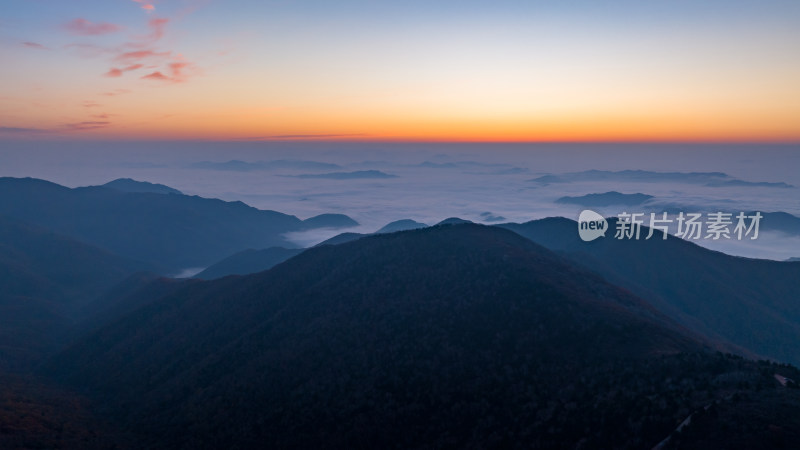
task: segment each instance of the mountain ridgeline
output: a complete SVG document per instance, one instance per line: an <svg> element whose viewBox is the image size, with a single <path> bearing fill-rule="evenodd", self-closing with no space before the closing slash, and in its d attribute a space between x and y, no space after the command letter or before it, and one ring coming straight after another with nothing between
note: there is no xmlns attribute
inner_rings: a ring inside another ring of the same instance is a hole
<svg viewBox="0 0 800 450"><path fill-rule="evenodd" d="M289 249L281 247L273 247L268 249L258 250L250 249L239 252L207 268L193 277L208 280L224 277L228 275L244 275L264 271L300 253L304 249Z"/></svg>
<svg viewBox="0 0 800 450"><path fill-rule="evenodd" d="M744 399L757 409L800 406L799 391L781 387L772 375L777 372L796 379L800 373L792 367L753 362L715 352L716 344L694 334L654 309L647 302L509 230L472 224L458 224L366 237L347 243L311 248L263 273L188 284L142 307L72 345L47 364L45 373L89 394L126 433L135 433L138 446L172 448L577 448L650 448L668 436L685 417L710 405L736 409L732 402ZM748 445L761 438L789 442L799 436L796 429L783 428L793 417L753 418L744 411L745 420L758 432L735 429L725 439ZM709 418L687 443L697 442L734 422Z"/></svg>
<svg viewBox="0 0 800 450"><path fill-rule="evenodd" d="M206 267L236 252L250 248L266 248L275 246L294 247L284 236L288 232L319 228L338 228L358 225L351 218L337 214L323 215L303 221L293 216L274 211L256 209L241 202L230 202L174 193L166 194L152 191L154 185L122 181L112 182L110 187L98 186L72 189L42 180L26 178L0 178L0 215L4 215L46 228L108 250L125 257L146 262L160 268L163 273L175 273L186 268Z"/></svg>
<svg viewBox="0 0 800 450"><path fill-rule="evenodd" d="M133 193L147 193L170 194L177 194L182 195L182 192L178 190L162 184L139 181L128 178L120 178L101 185L104 187L113 189L124 192Z"/></svg>
<svg viewBox="0 0 800 450"><path fill-rule="evenodd" d="M639 240L620 240L608 237L589 242L582 242L576 233L577 223L569 219L551 218L520 224L502 225L568 258L574 263L593 270L611 282L631 290L659 310L687 327L712 338L731 342L757 355L800 365L800 263L784 262L737 257L706 249L695 244L678 238ZM613 230L617 219L611 219L608 226Z"/></svg>
<svg viewBox="0 0 800 450"><path fill-rule="evenodd" d="M321 228L348 228L357 223L343 214L324 214L306 220L233 202L187 196L167 186L122 179L100 186L71 189L41 180L0 178L0 448L690 448L793 448L800 439L800 370L759 357L800 364L800 263L734 258L679 239L580 241L575 221L557 218L488 227L452 217L432 227L410 220L395 221L371 234L343 233L309 249L293 248L285 233ZM797 217L765 215L765 224L792 235ZM164 277L181 269L210 266L191 280ZM208 170L268 170L266 163L254 169L237 164ZM485 212L481 221L501 221L502 217Z"/></svg>

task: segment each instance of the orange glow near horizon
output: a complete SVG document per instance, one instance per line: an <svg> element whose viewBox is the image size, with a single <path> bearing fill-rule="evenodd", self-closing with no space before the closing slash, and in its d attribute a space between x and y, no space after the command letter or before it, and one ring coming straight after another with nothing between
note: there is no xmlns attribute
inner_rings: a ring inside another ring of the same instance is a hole
<svg viewBox="0 0 800 450"><path fill-rule="evenodd" d="M263 5L211 2L187 11L166 3L147 13L134 5L108 6L88 0L81 11L58 2L22 35L0 39L0 59L15 62L0 68L0 139L331 140L493 142L635 142L800 142L800 28L800 7L786 5L773 11L752 0L735 0L740 9L678 1L667 5L608 5L596 11L588 2L583 10L536 1L506 10L464 5L462 15L452 16L455 6L396 9L390 2L372 11L359 1L348 0L327 12L299 4ZM20 21L40 14L19 3ZM684 20L688 10L695 21Z"/></svg>
<svg viewBox="0 0 800 450"><path fill-rule="evenodd" d="M454 142L800 142L800 133L789 120L756 122L732 114L714 121L688 116L648 116L632 117L605 115L584 115L578 114L547 117L497 118L401 117L340 115L335 117L318 114L307 114L301 121L286 112L277 119L272 113L263 116L246 113L213 115L185 113L165 116L155 121L131 117L130 124L120 123L115 127L63 132L36 136L40 138L71 139L177 140L256 141L280 140L399 141Z"/></svg>

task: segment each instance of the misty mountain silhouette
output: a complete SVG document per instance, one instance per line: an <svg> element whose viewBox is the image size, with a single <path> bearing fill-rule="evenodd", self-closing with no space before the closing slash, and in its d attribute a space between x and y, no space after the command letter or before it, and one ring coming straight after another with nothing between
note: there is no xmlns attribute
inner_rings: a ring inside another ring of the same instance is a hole
<svg viewBox="0 0 800 450"><path fill-rule="evenodd" d="M263 273L204 282L195 281L143 307L72 346L46 365L48 372L95 397L105 413L128 432L137 434L138 445L171 448L276 448L563 447L648 448L665 438L687 414L735 392L745 396L759 388L764 395L752 397L760 408L771 398L798 405L797 391L781 390L770 367L709 352L709 347L638 298L505 228L461 224L366 237L349 243L312 248ZM784 366L784 375L797 377L798 371Z"/></svg>
<svg viewBox="0 0 800 450"><path fill-rule="evenodd" d="M347 232L339 234L321 242L315 246L332 245L337 245L359 239L363 237L375 234L383 234L418 229L428 227L428 225L408 219L401 219L388 224L373 233L363 233Z"/></svg>
<svg viewBox="0 0 800 450"><path fill-rule="evenodd" d="M303 249L287 249L280 247L274 247L269 249L259 250L246 250L233 255L213 265L193 277L203 279L214 279L233 274L242 275L263 271L300 253ZM427 225L408 219L396 221L388 224L372 234L388 233L427 227ZM350 232L344 232L320 242L315 246L336 245L362 238L371 234ZM342 226L347 222L341 221ZM307 219L306 222L312 219Z"/></svg>
<svg viewBox="0 0 800 450"><path fill-rule="evenodd" d="M427 227L428 225L408 219L402 219L388 224L373 233L363 233L347 232L339 234L321 242L315 246L330 245L337 245L359 239L363 237L375 234L383 234L418 229Z"/></svg>
<svg viewBox="0 0 800 450"><path fill-rule="evenodd" d="M289 169L312 170L330 170L339 169L342 167L336 164L313 161L301 160L282 160L264 161L248 162L237 160L230 160L226 162L221 162L203 161L191 164L189 167L195 169L245 172L259 170Z"/></svg>
<svg viewBox="0 0 800 450"><path fill-rule="evenodd" d="M73 320L80 316L79 312L91 300L135 272L150 269L149 265L120 257L95 247L29 224L0 215L0 373L5 369L20 367L39 357L54 344L56 339Z"/></svg>
<svg viewBox="0 0 800 450"><path fill-rule="evenodd" d="M450 217L439 222L435 225L450 225L463 224L474 223L468 220L456 217Z"/></svg>
<svg viewBox="0 0 800 450"><path fill-rule="evenodd" d="M247 250L234 254L211 266L194 276L194 278L209 280L223 277L229 275L244 275L264 271L300 253L304 249L289 249L281 247L272 247L272 248L260 250Z"/></svg>
<svg viewBox="0 0 800 450"><path fill-rule="evenodd" d="M358 222L343 214L324 214L316 216L304 220L303 225L307 228L346 228L358 226Z"/></svg>
<svg viewBox="0 0 800 450"><path fill-rule="evenodd" d="M287 249L278 247L261 250L246 250L233 255L213 265L193 277L210 280L233 274L242 275L263 271L300 253L303 249ZM352 241L374 234L382 234L424 228L428 225L408 219L402 219L388 224L371 234L350 232L341 233L317 244L315 246L336 245Z"/></svg>
<svg viewBox="0 0 800 450"><path fill-rule="evenodd" d="M344 243L353 241L371 235L365 233L345 232L332 237L319 243L315 247L327 245L336 245Z"/></svg>
<svg viewBox="0 0 800 450"><path fill-rule="evenodd" d="M710 336L724 339L760 355L800 365L800 264L737 257L706 249L688 241L672 237L662 241L660 230L649 240L620 240L612 238L617 219L610 219L607 237L586 243L578 239L577 222L562 218L551 218L520 224L506 224L502 225L600 274L611 282L628 289L647 300L658 309L686 326Z"/></svg>
<svg viewBox="0 0 800 450"><path fill-rule="evenodd" d="M737 186L754 187L787 188L792 188L795 186L782 182L752 182L734 179L732 180L709 182L706 186L715 187L735 187Z"/></svg>
<svg viewBox="0 0 800 450"><path fill-rule="evenodd" d="M719 172L662 172L643 170L627 170L617 171L596 170L544 175L528 181L543 183L598 182L663 182L699 184L711 187L728 187L732 186L761 187L790 188L794 186L781 182L753 182L736 179L725 173Z"/></svg>
<svg viewBox="0 0 800 450"><path fill-rule="evenodd" d="M776 231L795 236L800 235L800 217L784 212L761 212L763 218L760 225L762 231ZM756 213L752 211L745 214L751 216Z"/></svg>
<svg viewBox="0 0 800 450"><path fill-rule="evenodd" d="M409 219L402 219L400 220L394 221L384 226L375 232L376 234L397 232L398 231L403 231L424 228L429 225Z"/></svg>
<svg viewBox="0 0 800 450"><path fill-rule="evenodd" d="M590 207L617 205L626 205L630 206L639 205L653 198L653 196L640 193L632 194L625 194L614 191L609 192L590 194L575 197L567 196L557 199L555 203L569 204L573 204Z"/></svg>
<svg viewBox="0 0 800 450"><path fill-rule="evenodd" d="M162 184L139 181L128 178L120 178L101 185L104 187L126 192L150 193L171 194L182 194L182 192L178 190Z"/></svg>
<svg viewBox="0 0 800 450"><path fill-rule="evenodd" d="M366 179L379 179L396 178L396 175L390 174L377 170L359 170L361 171L345 172L336 172L316 174L309 174L291 175L292 177L301 178L307 178L343 180Z"/></svg>
<svg viewBox="0 0 800 450"><path fill-rule="evenodd" d="M173 273L188 267L206 267L236 252L250 248L266 248L274 246L295 247L282 236L288 232L320 227L332 227L355 223L342 215L323 215L305 222L293 216L273 211L256 209L241 202L226 202L221 200L174 194L128 193L103 187L69 188L38 179L0 178L0 213L38 225L109 250L117 254L163 267Z"/></svg>

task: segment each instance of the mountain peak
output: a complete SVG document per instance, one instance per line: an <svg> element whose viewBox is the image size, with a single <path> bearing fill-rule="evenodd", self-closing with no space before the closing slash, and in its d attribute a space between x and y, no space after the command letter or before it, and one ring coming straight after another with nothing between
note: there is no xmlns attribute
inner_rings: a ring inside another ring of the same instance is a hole
<svg viewBox="0 0 800 450"><path fill-rule="evenodd" d="M147 193L170 194L177 194L182 195L182 192L178 190L162 184L152 183L143 181L139 181L129 178L120 178L101 185L104 187L130 193Z"/></svg>
<svg viewBox="0 0 800 450"><path fill-rule="evenodd" d="M597 442L591 447L619 447L598 434L609 425L595 419L619 410L618 403L586 403L601 386L623 384L634 399L645 393L671 395L664 373L672 365L683 368L682 352L705 353L706 346L649 308L646 303L509 230L473 223L373 235L341 245L311 248L263 273L191 284L148 305L81 341L48 364L65 379L102 393L108 407L135 422L146 435L173 449L190 447L187 436L206 442L215 439L246 448L243 438L269 448L351 448L354 441L366 448L390 447L390 441L403 440L401 448L417 448L433 442L454 442L456 447L470 447L469 442L486 442L498 432L505 433L504 442L523 442L524 436L543 436L548 444L582 439L567 429L551 436L545 431L553 426L536 406L564 400L581 406L569 409ZM613 433L657 442L675 426L671 414L662 414L666 426L646 437L623 421ZM524 431L507 425L508 416L525 426ZM561 395L577 389L576 396L562 399Z"/></svg>
<svg viewBox="0 0 800 450"><path fill-rule="evenodd" d="M336 229L341 228L348 228L358 226L358 222L346 215L342 214L325 213L327 214L322 214L303 220L303 226L307 228L332 228Z"/></svg>
<svg viewBox="0 0 800 450"><path fill-rule="evenodd" d="M392 222L386 225L375 232L376 234L389 233L400 231L412 230L413 229L424 228L429 225L409 219L400 219Z"/></svg>

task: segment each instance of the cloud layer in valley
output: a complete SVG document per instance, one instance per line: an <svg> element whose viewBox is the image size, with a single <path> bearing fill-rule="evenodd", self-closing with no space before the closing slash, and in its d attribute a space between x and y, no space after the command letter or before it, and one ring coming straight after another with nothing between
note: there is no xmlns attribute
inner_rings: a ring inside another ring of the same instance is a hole
<svg viewBox="0 0 800 450"><path fill-rule="evenodd" d="M800 154L785 146L757 146L736 149L667 147L675 156L661 158L662 152L649 154L632 145L597 153L592 146L535 145L522 149L517 145L394 144L310 143L239 143L119 143L111 153L102 145L78 144L56 148L23 149L26 158L15 157L13 148L0 156L1 175L40 177L70 186L101 184L120 177L165 184L191 195L238 200L262 209L273 209L305 218L324 213L342 213L352 217L362 225L350 231L370 233L397 219L410 219L432 225L448 217L459 217L480 223L521 222L555 215L575 219L593 194L601 194L602 205L590 206L601 214L612 217L625 211L646 213L783 211L800 217L800 188L773 186L778 183L800 186L800 176L794 168L800 166ZM780 224L781 230L764 223L764 235L754 242L714 242L707 245L747 256L785 258L800 256L799 236L790 233L793 224L773 215L769 224ZM337 234L342 230L316 230L312 234L291 236L300 244L314 243ZM366 171L397 175L392 178L352 177L328 177L333 173L357 173ZM74 123L76 127L107 126L102 119ZM603 171L591 179L569 175L590 170ZM629 203L630 193L649 196L644 202ZM710 185L709 180L740 180L745 183ZM560 177L560 182L531 182L543 176ZM578 204L558 203L564 197L578 198ZM613 201L605 194L619 192L623 201ZM631 176L628 171L646 171L646 177Z"/></svg>

